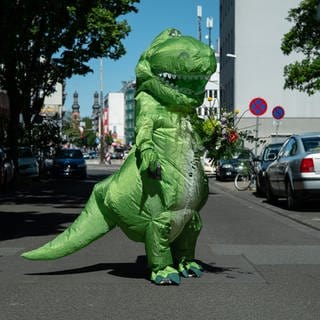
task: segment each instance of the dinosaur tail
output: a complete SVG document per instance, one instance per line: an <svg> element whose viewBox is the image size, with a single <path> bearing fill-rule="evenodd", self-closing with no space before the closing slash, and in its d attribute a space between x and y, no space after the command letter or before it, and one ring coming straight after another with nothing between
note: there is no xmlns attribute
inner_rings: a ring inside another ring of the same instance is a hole
<svg viewBox="0 0 320 320"><path fill-rule="evenodd" d="M106 210L103 199L103 195L106 185L106 180L96 185L85 207L77 219L66 230L51 241L44 245L34 250L23 253L22 257L32 260L50 260L60 258L75 252L81 249L105 234L116 225L106 217Z"/></svg>

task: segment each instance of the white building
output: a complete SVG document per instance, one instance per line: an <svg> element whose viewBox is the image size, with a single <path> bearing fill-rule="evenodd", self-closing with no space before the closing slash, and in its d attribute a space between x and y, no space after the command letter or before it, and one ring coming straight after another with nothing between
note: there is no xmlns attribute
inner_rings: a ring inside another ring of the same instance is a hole
<svg viewBox="0 0 320 320"><path fill-rule="evenodd" d="M220 79L220 70L219 55L220 54L216 53L217 66L216 71L210 78L205 88L205 95L203 103L198 109L197 112L199 116L199 117L204 119L208 117L209 115L213 115L218 118L220 118L220 92L219 87Z"/></svg>
<svg viewBox="0 0 320 320"><path fill-rule="evenodd" d="M121 92L110 92L107 96L106 103L108 110L108 127L112 134L114 141L121 144L125 144L124 118L124 112L125 108L124 99L124 94Z"/></svg>
<svg viewBox="0 0 320 320"><path fill-rule="evenodd" d="M55 86L55 91L50 95L45 97L44 100L43 108L41 110L40 115L50 117L58 115L59 119L60 118L62 117L63 109L63 84L58 82Z"/></svg>
<svg viewBox="0 0 320 320"><path fill-rule="evenodd" d="M289 10L298 6L301 0L221 0L220 5L220 62L221 66L220 77L221 105L230 110L238 109L243 116L239 123L239 128L253 129L258 128L258 137L269 139L273 135L277 135L303 132L308 131L320 131L320 114L319 101L320 95L309 96L305 93L288 89L284 90L284 66L294 61L299 60L296 54L285 56L280 49L282 37L290 30L291 24L286 20ZM257 97L262 97L267 103L267 111L258 118L250 112L249 107L251 101ZM272 112L276 106L281 106L285 112L284 117L278 121L274 119Z"/></svg>

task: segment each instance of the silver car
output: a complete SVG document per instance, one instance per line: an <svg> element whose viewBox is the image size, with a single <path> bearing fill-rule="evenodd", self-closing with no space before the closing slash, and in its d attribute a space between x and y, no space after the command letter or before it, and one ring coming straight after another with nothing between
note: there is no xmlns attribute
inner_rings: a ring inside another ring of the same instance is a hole
<svg viewBox="0 0 320 320"><path fill-rule="evenodd" d="M19 175L28 177L33 178L39 178L39 165L37 161L30 148L28 147L18 147L18 169Z"/></svg>
<svg viewBox="0 0 320 320"><path fill-rule="evenodd" d="M302 200L306 200L310 198L318 198L320 195L320 132L318 133L294 134L285 141L274 161L269 166L266 171L266 195L268 202L275 202L278 198L283 197L287 199L287 205L288 209L293 210L297 209L302 202Z"/></svg>

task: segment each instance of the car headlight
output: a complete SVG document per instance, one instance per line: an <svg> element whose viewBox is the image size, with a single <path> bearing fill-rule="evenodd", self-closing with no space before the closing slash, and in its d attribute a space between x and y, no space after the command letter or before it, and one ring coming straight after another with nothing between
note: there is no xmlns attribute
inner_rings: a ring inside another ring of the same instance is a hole
<svg viewBox="0 0 320 320"><path fill-rule="evenodd" d="M232 168L232 165L230 164L224 164L223 163L222 168L228 169Z"/></svg>

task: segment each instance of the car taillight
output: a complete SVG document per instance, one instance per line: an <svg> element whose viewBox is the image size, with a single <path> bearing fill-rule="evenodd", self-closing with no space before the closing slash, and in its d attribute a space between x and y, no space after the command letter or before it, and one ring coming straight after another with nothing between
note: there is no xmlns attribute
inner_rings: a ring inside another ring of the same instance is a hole
<svg viewBox="0 0 320 320"><path fill-rule="evenodd" d="M312 158L305 158L303 159L302 160L300 166L300 172L312 172L316 171L314 169L314 163Z"/></svg>

